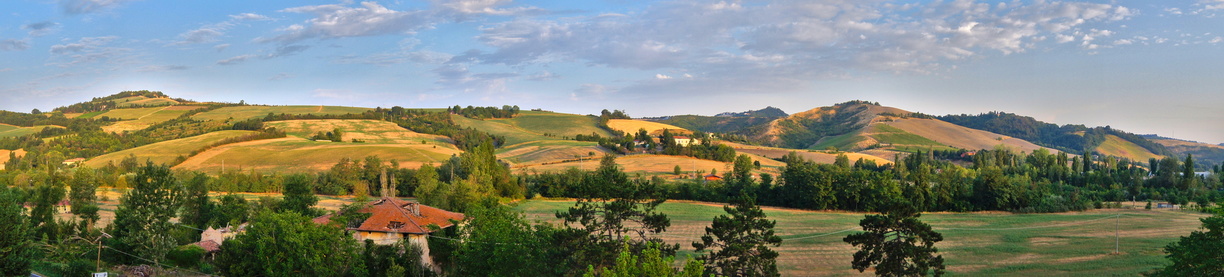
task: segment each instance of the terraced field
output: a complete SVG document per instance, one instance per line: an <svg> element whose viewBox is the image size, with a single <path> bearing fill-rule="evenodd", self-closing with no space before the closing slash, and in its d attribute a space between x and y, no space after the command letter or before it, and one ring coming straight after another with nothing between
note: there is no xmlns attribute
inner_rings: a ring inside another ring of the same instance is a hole
<svg viewBox="0 0 1224 277"><path fill-rule="evenodd" d="M119 164L121 160L131 155L136 157L138 161L150 161L159 164L167 164L172 163L180 156L186 157L198 150L226 139L256 133L252 131L224 130L192 137L160 142L110 153L89 159L83 164L95 168L104 166L110 163Z"/></svg>
<svg viewBox="0 0 1224 277"><path fill-rule="evenodd" d="M205 121L216 120L224 121L231 118L235 120L242 120L259 117L264 117L270 113L275 114L338 114L361 113L373 109L369 108L353 107L331 106L237 106L233 107L226 107L193 115L192 118Z"/></svg>
<svg viewBox="0 0 1224 277"><path fill-rule="evenodd" d="M948 275L971 276L1133 276L1166 264L1162 247L1197 229L1204 214L1167 209L1152 210L1115 209L1053 214L1016 214L996 212L968 213L928 213L919 218L944 235L945 240L935 245L946 260ZM775 231L784 239L782 245L773 249L781 253L778 262L782 276L871 276L873 272L860 273L849 266L855 249L841 239L859 229L858 222L865 215L860 213L812 211L765 207L768 219L777 221ZM723 214L721 204L685 201L667 201L658 209L669 216L672 226L659 236L669 243L678 243L682 248L676 260L683 260L694 251L690 242L697 241L715 216ZM524 212L529 220L539 220L560 224L553 213L573 206L573 201L530 200L521 202L515 209ZM1115 254L1115 226L1118 226L1120 253Z"/></svg>

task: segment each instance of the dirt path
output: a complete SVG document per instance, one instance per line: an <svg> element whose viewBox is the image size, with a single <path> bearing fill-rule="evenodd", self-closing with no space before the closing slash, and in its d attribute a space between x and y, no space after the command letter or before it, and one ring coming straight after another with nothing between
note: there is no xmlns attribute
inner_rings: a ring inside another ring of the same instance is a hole
<svg viewBox="0 0 1224 277"><path fill-rule="evenodd" d="M167 109L168 108L173 106L167 106L157 110L141 116L135 119L136 120L140 120L148 116L156 113Z"/></svg>

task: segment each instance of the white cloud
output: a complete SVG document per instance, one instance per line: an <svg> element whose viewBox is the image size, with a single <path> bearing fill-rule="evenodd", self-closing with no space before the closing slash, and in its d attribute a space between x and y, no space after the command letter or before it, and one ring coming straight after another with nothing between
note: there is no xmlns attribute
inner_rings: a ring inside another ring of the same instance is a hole
<svg viewBox="0 0 1224 277"><path fill-rule="evenodd" d="M29 48L29 41L27 40L8 39L0 40L0 51L20 51L25 50Z"/></svg>
<svg viewBox="0 0 1224 277"><path fill-rule="evenodd" d="M87 37L79 39L76 43L71 43L55 45L51 46L50 53L55 54L59 54L78 53L92 49L96 49L117 39L119 37L113 36L106 36L102 37Z"/></svg>
<svg viewBox="0 0 1224 277"><path fill-rule="evenodd" d="M661 74L656 74L655 77L657 79L664 80L668 79L672 79L672 77L667 75Z"/></svg>
<svg viewBox="0 0 1224 277"><path fill-rule="evenodd" d="M46 21L29 24L23 25L22 29L28 30L29 36L34 37L38 37L46 35L54 31L60 25L54 22Z"/></svg>
<svg viewBox="0 0 1224 277"><path fill-rule="evenodd" d="M294 75L286 73L279 73L268 79L271 81L278 81L282 80L291 79L295 77Z"/></svg>
<svg viewBox="0 0 1224 277"><path fill-rule="evenodd" d="M683 83L677 78L659 82L661 74L625 87L620 91L641 91L694 88L721 86L756 91L761 87L780 88L790 91L801 90L814 78L838 78L866 72L931 73L947 70L960 61L983 55L1020 53L1059 43L1066 43L1087 35L1086 29L1097 28L1134 16L1135 12L1124 6L1078 2L1010 2L998 4L975 1L941 1L900 5L881 0L830 0L824 1L782 0L765 3L731 2L710 3L703 1L678 0L660 3L632 13L560 18L524 18L486 25L476 39L493 50L473 50L455 57L451 62L473 62L516 66L530 63L577 62L616 68L670 69L702 76ZM1113 33L1093 33L1092 39L1109 36Z"/></svg>
<svg viewBox="0 0 1224 277"><path fill-rule="evenodd" d="M517 77L519 74L511 73L473 73L465 66L452 64L440 66L432 71L438 76L436 83L442 85L443 89L458 90L463 92L480 93L488 95L507 91L507 84L510 78Z"/></svg>
<svg viewBox="0 0 1224 277"><path fill-rule="evenodd" d="M213 46L214 50L215 50L218 52L219 52L223 51L231 46L230 44L221 44Z"/></svg>
<svg viewBox="0 0 1224 277"><path fill-rule="evenodd" d="M253 13L241 13L243 14L234 15L230 15L229 17L234 20L255 20L259 21L266 20L270 20L272 19L266 16Z"/></svg>
<svg viewBox="0 0 1224 277"><path fill-rule="evenodd" d="M221 65L231 65L238 64L244 62L249 59L258 57L257 55L253 55L247 54L249 55L242 55L233 57L218 61L216 64Z"/></svg>
<svg viewBox="0 0 1224 277"><path fill-rule="evenodd" d="M280 30L282 34L273 37L257 39L262 42L277 42L288 43L315 38L324 39L350 37L372 36L394 34L408 34L430 26L429 13L425 11L397 11L389 9L374 2L362 2L360 7L350 7L343 5L325 5L297 7L282 10L280 12L316 14L315 18L309 20L303 25L295 24Z"/></svg>
<svg viewBox="0 0 1224 277"><path fill-rule="evenodd" d="M224 35L223 31L215 28L207 27L197 29L186 32L180 35L181 40L172 44L176 45L182 45L215 42L219 36Z"/></svg>
<svg viewBox="0 0 1224 277"><path fill-rule="evenodd" d="M1204 9L1209 10L1215 10L1224 9L1224 0L1202 0L1198 3L1202 5Z"/></svg>
<svg viewBox="0 0 1224 277"><path fill-rule="evenodd" d="M556 79L562 77L559 75L545 70L531 75L526 77L527 80L534 81L548 81Z"/></svg>
<svg viewBox="0 0 1224 277"><path fill-rule="evenodd" d="M186 70L190 68L188 66L178 65L152 65L146 66L141 68L136 71L141 72L152 72L173 71L177 71Z"/></svg>
<svg viewBox="0 0 1224 277"><path fill-rule="evenodd" d="M1113 42L1114 45L1129 45L1134 44L1134 41L1130 39L1118 39Z"/></svg>
<svg viewBox="0 0 1224 277"><path fill-rule="evenodd" d="M465 21L475 16L486 15L506 16L523 15L530 15L547 13L544 10L533 7L521 7L499 8L511 4L512 0L432 0L434 6L440 7L441 11L444 15L448 15L459 21Z"/></svg>
<svg viewBox="0 0 1224 277"><path fill-rule="evenodd" d="M104 11L118 6L126 2L132 2L135 0L59 0L58 2L61 9L64 13L76 15L77 14L84 14Z"/></svg>
<svg viewBox="0 0 1224 277"><path fill-rule="evenodd" d="M1223 37L1218 36L1213 38L1207 43L1216 44L1222 42L1224 42L1224 37Z"/></svg>

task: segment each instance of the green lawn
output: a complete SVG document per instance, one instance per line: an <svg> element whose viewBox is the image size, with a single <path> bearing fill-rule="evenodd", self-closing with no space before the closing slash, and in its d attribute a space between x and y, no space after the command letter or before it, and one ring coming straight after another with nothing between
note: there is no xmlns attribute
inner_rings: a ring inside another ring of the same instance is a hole
<svg viewBox="0 0 1224 277"><path fill-rule="evenodd" d="M1097 210L1089 212L1049 214L971 213L938 213L922 215L921 220L928 223L944 235L945 241L936 244L945 258L950 275L973 276L1019 276L1070 275L1087 276L1136 275L1164 265L1162 247L1197 228L1201 214L1168 210L1155 211L1135 210ZM864 275L849 268L854 249L840 240L854 230L864 214L840 212L825 212L782 209L765 209L769 218L778 221L775 230L784 240L783 245L774 249L780 253L779 266L784 276ZM698 240L715 215L723 214L720 206L669 201L659 208L671 218L672 227L660 236L669 242L681 244L680 260L692 253L691 242ZM516 209L525 213L529 219L558 223L552 213L569 208L573 202L530 200L517 205ZM1119 226L1121 254L1113 254L1115 223Z"/></svg>

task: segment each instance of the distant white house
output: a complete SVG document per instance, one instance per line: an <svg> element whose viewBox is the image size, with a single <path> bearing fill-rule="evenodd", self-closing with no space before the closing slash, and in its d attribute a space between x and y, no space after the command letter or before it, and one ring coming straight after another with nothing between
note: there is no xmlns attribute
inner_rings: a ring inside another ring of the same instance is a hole
<svg viewBox="0 0 1224 277"><path fill-rule="evenodd" d="M676 145L687 147L691 145L692 144L698 144L702 142L698 139L692 138L685 136L675 136L674 135L673 140Z"/></svg>

